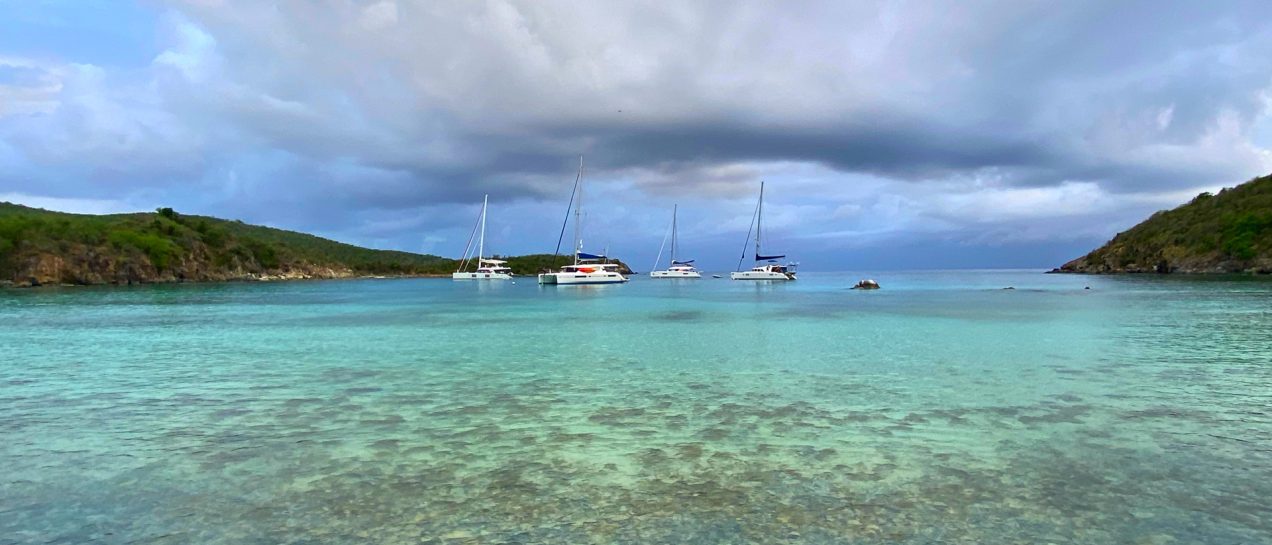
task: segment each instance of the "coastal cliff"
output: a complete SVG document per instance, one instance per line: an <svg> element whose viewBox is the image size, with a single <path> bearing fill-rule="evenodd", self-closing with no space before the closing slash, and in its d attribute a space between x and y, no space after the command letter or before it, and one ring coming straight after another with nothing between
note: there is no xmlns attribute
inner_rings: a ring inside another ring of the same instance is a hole
<svg viewBox="0 0 1272 545"><path fill-rule="evenodd" d="M62 213L0 202L0 284L20 287L63 284L78 285L349 278L367 276L447 276L457 268L458 261L433 255L363 248L307 234L203 216L182 215L166 207L151 213L96 215ZM533 275L545 268L558 268L572 261L568 256L544 254L503 258L516 275ZM619 262L621 270L630 272L626 265Z"/></svg>
<svg viewBox="0 0 1272 545"><path fill-rule="evenodd" d="M1172 210L1158 212L1134 227L1117 235L1105 245L1086 255L1063 265L1051 272L1105 274L1128 273L1169 273L1192 274L1237 273L1272 273L1272 174L1221 191L1217 194L1202 193L1189 202Z"/></svg>

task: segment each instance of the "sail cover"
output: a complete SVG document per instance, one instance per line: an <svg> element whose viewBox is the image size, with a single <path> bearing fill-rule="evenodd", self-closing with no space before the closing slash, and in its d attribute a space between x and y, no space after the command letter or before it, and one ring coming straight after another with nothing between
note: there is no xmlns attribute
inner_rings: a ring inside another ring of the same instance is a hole
<svg viewBox="0 0 1272 545"><path fill-rule="evenodd" d="M689 260L685 261L672 261L672 265L688 265L692 264L696 260Z"/></svg>
<svg viewBox="0 0 1272 545"><path fill-rule="evenodd" d="M578 259L593 260L606 259L606 256L587 253L582 252L578 252L577 255Z"/></svg>
<svg viewBox="0 0 1272 545"><path fill-rule="evenodd" d="M761 261L781 259L786 257L785 255L781 255L765 256L757 254L756 253L755 258L756 261Z"/></svg>

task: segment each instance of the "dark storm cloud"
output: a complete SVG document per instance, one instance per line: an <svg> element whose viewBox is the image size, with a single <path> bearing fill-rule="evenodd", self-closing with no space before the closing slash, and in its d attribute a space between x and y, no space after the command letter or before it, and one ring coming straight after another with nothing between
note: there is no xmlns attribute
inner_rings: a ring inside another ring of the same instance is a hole
<svg viewBox="0 0 1272 545"><path fill-rule="evenodd" d="M1272 3L1119 2L807 3L798 5L519 2L428 3L384 1L274 4L230 0L168 3L148 16L161 44L147 64L98 66L74 57L79 48L50 41L42 55L0 50L0 115L0 194L180 204L205 211L413 248L419 232L459 220L487 192L519 221L536 221L566 199L580 153L586 156L588 179L610 186L608 214L649 229L667 199L696 200L703 213L735 214L763 176L786 190L792 232L871 233L870 237L981 240L1033 224L1053 227L1029 234L1032 241L1070 240L1076 225L1094 239L1193 190L1237 182L1272 169L1272 154L1251 136L1268 129L1272 86Z"/></svg>

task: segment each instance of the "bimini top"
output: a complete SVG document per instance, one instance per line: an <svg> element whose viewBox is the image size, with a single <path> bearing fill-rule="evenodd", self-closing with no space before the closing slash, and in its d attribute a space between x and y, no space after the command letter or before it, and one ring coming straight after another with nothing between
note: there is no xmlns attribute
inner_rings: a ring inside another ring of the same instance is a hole
<svg viewBox="0 0 1272 545"><path fill-rule="evenodd" d="M672 261L671 265L689 265L693 264L696 260L688 260L684 261Z"/></svg>
<svg viewBox="0 0 1272 545"><path fill-rule="evenodd" d="M602 260L607 259L607 256L601 255L592 254L583 252L577 252L577 258L581 260Z"/></svg>
<svg viewBox="0 0 1272 545"><path fill-rule="evenodd" d="M481 258L480 261L483 263L494 265L502 265L507 263L507 261L494 259Z"/></svg>

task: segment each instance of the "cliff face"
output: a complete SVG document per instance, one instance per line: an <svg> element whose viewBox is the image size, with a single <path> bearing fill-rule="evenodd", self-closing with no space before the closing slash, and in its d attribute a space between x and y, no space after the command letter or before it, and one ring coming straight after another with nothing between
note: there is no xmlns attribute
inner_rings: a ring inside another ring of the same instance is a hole
<svg viewBox="0 0 1272 545"><path fill-rule="evenodd" d="M1084 256L1065 264L1052 272L1108 274L1117 273L1173 273L1196 274L1219 273L1272 273L1272 174L1223 191L1215 195L1203 193L1188 203L1172 210L1159 212L1132 228L1117 235L1103 246Z"/></svg>
<svg viewBox="0 0 1272 545"><path fill-rule="evenodd" d="M454 262L435 256L365 249L304 234L210 218L179 215L167 208L156 213L97 216L57 213L0 202L0 283L25 286L57 284L123 284L165 282L337 278L366 275L448 273Z"/></svg>
<svg viewBox="0 0 1272 545"><path fill-rule="evenodd" d="M233 281L238 280L269 280L354 277L360 274L346 267L323 266L306 263L291 263L272 269L266 269L254 263L235 263L220 267L196 255L181 256L180 261L160 270L145 255L126 257L92 248L81 247L60 255L41 253L25 256L19 260L9 280L15 287L68 284L82 285Z"/></svg>

